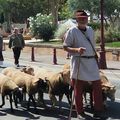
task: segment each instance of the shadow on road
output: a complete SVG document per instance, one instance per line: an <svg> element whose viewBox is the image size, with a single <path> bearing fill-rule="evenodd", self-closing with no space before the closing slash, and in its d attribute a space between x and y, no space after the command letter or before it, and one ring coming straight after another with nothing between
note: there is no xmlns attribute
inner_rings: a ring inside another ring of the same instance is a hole
<svg viewBox="0 0 120 120"><path fill-rule="evenodd" d="M19 106L18 108L14 109L14 113L11 113L11 112L10 108L6 108L0 109L0 116L7 116L5 115L10 114L17 117L17 116L22 118L22 116L24 120L28 120L32 119L33 120L37 120L41 118L41 117L45 117L56 118L58 120L68 120L69 115L70 111L70 106L69 108L68 103L64 102L62 102L62 108L60 111L58 104L55 108L51 108L51 104L49 100L44 101L47 103L47 108L41 107L42 106L38 107L37 108L37 112L36 114L33 106L31 106L29 111L26 110L26 105L22 106L23 107ZM120 104L119 102L115 102L107 101L108 107L105 113L106 117L104 120L113 120L115 119L120 120ZM87 106L86 105L85 110L87 114L87 119L85 120L93 120L92 115L93 117L93 112L89 106ZM77 116L76 111L77 110L73 109L72 110L71 118L76 118Z"/></svg>

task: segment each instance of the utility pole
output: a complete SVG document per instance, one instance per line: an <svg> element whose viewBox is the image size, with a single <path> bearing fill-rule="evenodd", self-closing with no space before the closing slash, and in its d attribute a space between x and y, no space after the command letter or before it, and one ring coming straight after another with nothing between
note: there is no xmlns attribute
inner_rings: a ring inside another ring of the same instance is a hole
<svg viewBox="0 0 120 120"><path fill-rule="evenodd" d="M106 61L105 49L104 38L104 21L103 10L104 6L103 8L104 2L104 0L100 0L100 4L101 16L101 33L100 46L100 62L99 60L100 69L106 69L107 68Z"/></svg>

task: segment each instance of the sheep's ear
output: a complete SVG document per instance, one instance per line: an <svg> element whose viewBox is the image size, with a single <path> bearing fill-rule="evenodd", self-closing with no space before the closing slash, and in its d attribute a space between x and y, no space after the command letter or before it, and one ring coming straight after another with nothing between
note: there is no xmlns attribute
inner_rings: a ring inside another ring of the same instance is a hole
<svg viewBox="0 0 120 120"><path fill-rule="evenodd" d="M60 72L60 74L63 78L63 72Z"/></svg>
<svg viewBox="0 0 120 120"><path fill-rule="evenodd" d="M47 84L51 84L50 81L46 78L48 77L45 77L45 81Z"/></svg>
<svg viewBox="0 0 120 120"><path fill-rule="evenodd" d="M50 81L46 78L48 77L45 77L45 81Z"/></svg>

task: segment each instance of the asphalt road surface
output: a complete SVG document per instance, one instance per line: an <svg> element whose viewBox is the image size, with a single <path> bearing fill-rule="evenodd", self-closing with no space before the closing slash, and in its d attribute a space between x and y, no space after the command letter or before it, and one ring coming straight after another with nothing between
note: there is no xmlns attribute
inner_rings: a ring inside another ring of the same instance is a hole
<svg viewBox="0 0 120 120"><path fill-rule="evenodd" d="M68 104L67 100L65 96L64 95L62 103L62 107L61 112L58 107L57 105L55 109L51 109L51 103L47 94L44 95L45 103L46 103L48 107L46 109L41 105L37 107L38 111L36 114L33 107L32 106L28 112L26 109L26 102L25 102L21 105L23 106L19 105L18 108L15 108L13 104L14 109L14 113L11 113L10 108L9 100L7 98L6 101L5 106L2 107L4 108L0 108L0 120L68 120L69 112L70 112L70 108ZM106 120L120 120L120 66L119 62L108 62L109 66L108 69L104 70L105 73L109 80L115 85L117 90L116 93L116 100L113 102L111 102L108 98L107 103L107 108L106 113L105 113L107 117ZM44 65L44 68L60 71L62 69L62 65L53 65L44 63L40 63L24 61L22 59L21 64L24 65L28 65L26 64L32 65L36 65L40 67L43 67ZM93 113L90 108L88 104L86 107L86 113L89 117L88 116L88 120L93 120L92 116L93 114ZM1 67L0 70L5 69L2 67L6 66L5 67L9 66L13 66L12 62L11 61L7 59L6 63L3 64L5 65ZM76 115L76 113L74 109L73 108L71 120L77 120ZM0 105L1 103L1 97L0 99Z"/></svg>

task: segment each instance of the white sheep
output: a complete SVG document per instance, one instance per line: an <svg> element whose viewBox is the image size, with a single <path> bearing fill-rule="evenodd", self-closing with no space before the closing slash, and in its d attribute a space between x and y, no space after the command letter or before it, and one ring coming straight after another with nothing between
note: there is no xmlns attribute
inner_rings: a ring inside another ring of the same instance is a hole
<svg viewBox="0 0 120 120"><path fill-rule="evenodd" d="M1 103L0 107L3 107L5 104L5 96L8 95L9 95L10 99L11 112L12 111L13 113L12 100L13 102L12 98L12 94L14 98L15 105L17 108L17 97L21 98L21 91L17 85L16 86L15 82L13 82L11 78L7 76L3 75L5 74L0 73L0 91L2 98L2 105Z"/></svg>

